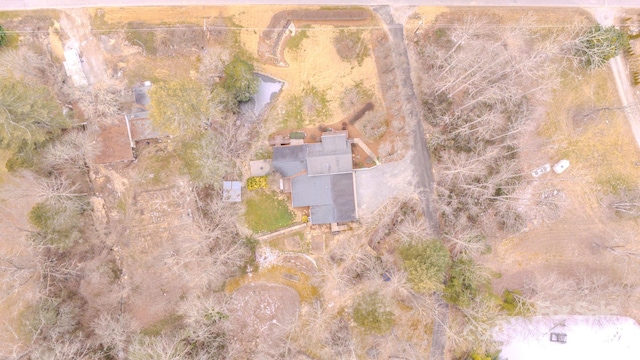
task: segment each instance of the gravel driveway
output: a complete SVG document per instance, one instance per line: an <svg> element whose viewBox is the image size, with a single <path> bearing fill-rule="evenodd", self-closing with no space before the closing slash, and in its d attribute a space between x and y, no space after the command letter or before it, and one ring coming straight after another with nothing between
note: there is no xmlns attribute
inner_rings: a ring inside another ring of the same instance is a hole
<svg viewBox="0 0 640 360"><path fill-rule="evenodd" d="M356 170L355 174L356 186L356 193L358 216L362 218L372 214L374 212L390 199L394 198L401 195L406 195L415 192L416 179L412 162L411 156L405 156L404 160L379 165L373 168Z"/></svg>

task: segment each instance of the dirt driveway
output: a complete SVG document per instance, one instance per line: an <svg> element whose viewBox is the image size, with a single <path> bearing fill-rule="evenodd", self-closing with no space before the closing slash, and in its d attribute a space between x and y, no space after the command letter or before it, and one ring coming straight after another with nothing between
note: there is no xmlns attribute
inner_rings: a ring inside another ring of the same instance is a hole
<svg viewBox="0 0 640 360"><path fill-rule="evenodd" d="M87 9L65 9L60 20L61 27L70 38L66 45L73 48L77 48L83 61L82 66L85 74L90 85L105 79L106 71L104 56L97 40L93 35L91 31L91 17Z"/></svg>

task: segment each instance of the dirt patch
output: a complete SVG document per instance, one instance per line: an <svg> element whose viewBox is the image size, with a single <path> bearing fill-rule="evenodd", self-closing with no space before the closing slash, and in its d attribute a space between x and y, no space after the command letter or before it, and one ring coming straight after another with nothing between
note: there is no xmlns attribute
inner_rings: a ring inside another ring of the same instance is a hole
<svg viewBox="0 0 640 360"><path fill-rule="evenodd" d="M72 47L78 49L83 60L82 67L85 74L90 85L104 80L107 76L104 55L97 40L93 35L91 27L91 18L88 9L65 9L60 21L60 26L69 38L69 42Z"/></svg>
<svg viewBox="0 0 640 360"><path fill-rule="evenodd" d="M291 326L295 323L300 305L300 299L296 291L289 287L281 285L260 282L244 285L234 292L231 298L231 304L229 308L230 316L229 321L233 326L230 335L238 351L237 358L261 358L268 357L273 358L284 350L284 342Z"/></svg>
<svg viewBox="0 0 640 360"><path fill-rule="evenodd" d="M95 193L101 197L103 212L100 216L106 219L108 232L104 233L104 242L109 248L111 260L95 262L99 268L92 269L83 285L90 304L98 304L109 299L112 307L114 302L133 315L135 322L143 329L173 314L181 297L202 285L205 277L189 276L191 270L171 262L173 255L185 251L186 239L193 239L194 225L192 215L195 210L194 197L186 181L177 177L170 177L177 169L170 164L164 164L159 148L167 147L169 143L154 144L153 151L143 151L136 163L117 163L93 168ZM155 181L156 166L161 166L165 173L161 181ZM112 267L104 268L102 264L111 262ZM101 294L108 289L108 294Z"/></svg>

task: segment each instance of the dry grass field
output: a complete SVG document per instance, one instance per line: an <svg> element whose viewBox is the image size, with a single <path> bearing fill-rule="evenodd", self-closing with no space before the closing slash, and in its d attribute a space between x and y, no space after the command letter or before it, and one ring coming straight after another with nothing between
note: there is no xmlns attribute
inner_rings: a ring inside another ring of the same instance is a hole
<svg viewBox="0 0 640 360"><path fill-rule="evenodd" d="M539 216L523 233L493 241L493 252L485 257L486 263L502 275L494 281L496 294L507 288L529 290L529 295L539 300L538 312L550 314L574 313L579 314L607 314L626 315L639 319L640 311L636 306L640 279L638 275L638 260L633 254L640 250L634 235L640 231L640 225L636 220L618 216L607 204L607 199L620 193L639 188L640 168L634 164L640 159L640 152L634 139L628 121L621 110L612 76L607 68L588 73L567 74L553 94L536 134L525 140L522 159L524 168L531 170L540 165L568 158L572 166L559 176L552 172L534 180L529 174L524 174L530 183L527 188L530 200L540 199L543 191L556 190L560 210L552 216ZM611 246L620 251L613 252L604 248Z"/></svg>

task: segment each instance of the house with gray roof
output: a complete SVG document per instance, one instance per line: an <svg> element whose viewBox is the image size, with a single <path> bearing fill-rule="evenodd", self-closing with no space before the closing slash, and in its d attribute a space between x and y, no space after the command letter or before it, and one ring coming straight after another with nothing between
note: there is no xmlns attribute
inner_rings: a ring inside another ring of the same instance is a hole
<svg viewBox="0 0 640 360"><path fill-rule="evenodd" d="M290 182L290 187L293 207L310 207L310 223L315 224L330 224L353 221L357 219L354 177L351 144L346 131L326 132L321 137L321 142L317 143L273 147L272 168L284 177L286 182Z"/></svg>

